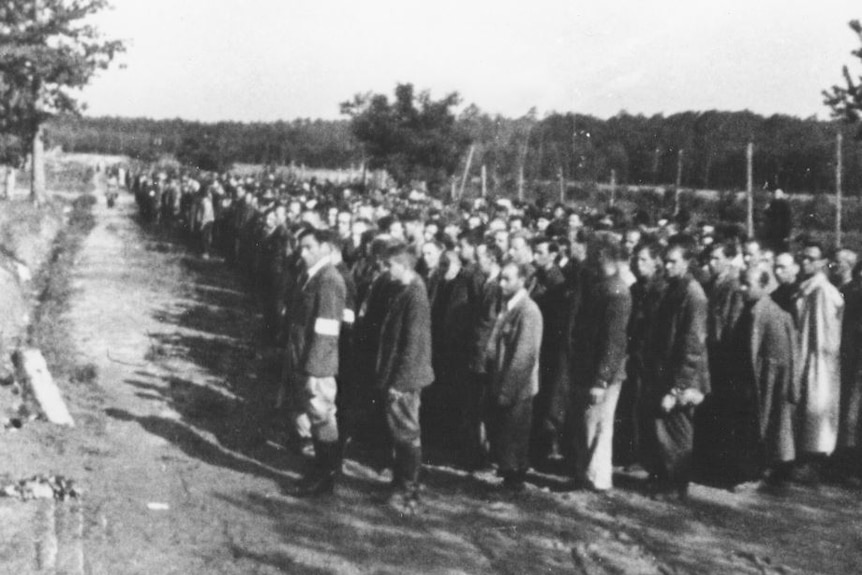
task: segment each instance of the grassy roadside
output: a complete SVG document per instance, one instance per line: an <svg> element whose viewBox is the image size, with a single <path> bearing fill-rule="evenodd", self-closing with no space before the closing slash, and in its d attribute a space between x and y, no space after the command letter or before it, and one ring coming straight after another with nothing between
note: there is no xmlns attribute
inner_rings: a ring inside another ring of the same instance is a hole
<svg viewBox="0 0 862 575"><path fill-rule="evenodd" d="M72 292L72 278L76 257L84 241L95 225L93 207L97 201L95 195L83 194L72 201L67 223L56 238L50 257L35 279L37 299L31 315L32 321L27 332L27 345L41 349L54 378L72 378L78 375L75 363L75 345L70 336L65 313L68 309Z"/></svg>

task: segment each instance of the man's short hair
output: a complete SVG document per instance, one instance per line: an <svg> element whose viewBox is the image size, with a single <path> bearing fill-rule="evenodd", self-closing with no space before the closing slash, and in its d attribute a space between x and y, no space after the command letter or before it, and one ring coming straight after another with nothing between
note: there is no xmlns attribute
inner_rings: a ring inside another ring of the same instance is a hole
<svg viewBox="0 0 862 575"><path fill-rule="evenodd" d="M312 236L318 244L328 243L330 238L333 234L326 230L316 228L310 225L308 225L301 228L297 234L297 239L300 243L305 236Z"/></svg>
<svg viewBox="0 0 862 575"><path fill-rule="evenodd" d="M533 272L532 266L529 264L519 263L514 260L510 257L507 257L503 263L501 267L505 268L509 266L516 268L518 277L526 280L530 277Z"/></svg>
<svg viewBox="0 0 862 575"><path fill-rule="evenodd" d="M727 238L719 242L715 242L709 246L709 253L717 249L721 249L725 257L729 259L735 258L738 254L738 243L731 238Z"/></svg>
<svg viewBox="0 0 862 575"><path fill-rule="evenodd" d="M414 255L407 245L401 242L397 242L388 245L383 252L383 261L396 261L410 268L415 267L416 260Z"/></svg>
<svg viewBox="0 0 862 575"><path fill-rule="evenodd" d="M821 255L822 260L826 255L826 251L822 243L816 240L810 238L806 238L802 244L802 250L813 248L818 249Z"/></svg>
<svg viewBox="0 0 862 575"><path fill-rule="evenodd" d="M539 245L544 243L548 245L548 249L549 253L559 253L559 244L554 240L547 236L541 235L536 237L532 241L532 248L535 250Z"/></svg>
<svg viewBox="0 0 862 575"><path fill-rule="evenodd" d="M666 250L668 252L674 249L679 249L684 260L691 261L697 254L696 252L697 244L694 238L688 234L680 233L672 236L668 239Z"/></svg>
<svg viewBox="0 0 862 575"><path fill-rule="evenodd" d="M493 261L499 265L502 264L505 257L505 255L499 245L493 242L489 242L484 244L486 249L486 256Z"/></svg>

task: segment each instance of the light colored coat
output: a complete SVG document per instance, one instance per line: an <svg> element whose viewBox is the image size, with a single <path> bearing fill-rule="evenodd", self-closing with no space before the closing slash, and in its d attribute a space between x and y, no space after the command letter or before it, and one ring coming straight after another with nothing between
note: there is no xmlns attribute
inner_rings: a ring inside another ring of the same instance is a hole
<svg viewBox="0 0 862 575"><path fill-rule="evenodd" d="M542 315L536 303L525 295L509 310L504 307L497 319L488 343L488 361L491 380L491 396L501 405L509 405L535 396L538 392L539 380L539 360L543 329Z"/></svg>
<svg viewBox="0 0 862 575"><path fill-rule="evenodd" d="M751 350L751 374L755 379L758 404L758 418L760 438L764 443L768 463L792 461L795 457L793 426L794 405L800 400L799 379L795 373L794 343L795 333L791 317L767 296L753 306L750 338Z"/></svg>
<svg viewBox="0 0 862 575"><path fill-rule="evenodd" d="M844 302L840 292L829 281L823 273L818 273L801 284L795 304L798 348L798 357L801 364L801 399L798 411L799 422L797 442L798 451L805 453L831 453L836 447L839 422L840 378L840 343Z"/></svg>

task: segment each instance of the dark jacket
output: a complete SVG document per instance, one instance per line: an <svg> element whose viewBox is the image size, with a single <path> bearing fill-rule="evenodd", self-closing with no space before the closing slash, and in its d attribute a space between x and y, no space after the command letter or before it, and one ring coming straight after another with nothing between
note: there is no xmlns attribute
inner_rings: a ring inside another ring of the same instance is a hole
<svg viewBox="0 0 862 575"><path fill-rule="evenodd" d="M486 279L482 285L479 300L474 306L473 313L473 322L471 340L472 349L469 364L469 368L472 373L486 373L487 343L502 305L502 296L498 277Z"/></svg>
<svg viewBox="0 0 862 575"><path fill-rule="evenodd" d="M420 390L434 381L434 374L431 362L431 325L430 310L426 289L418 275L410 284L401 288L392 300L382 324L377 356L376 387L383 390L392 389L403 392Z"/></svg>
<svg viewBox="0 0 862 575"><path fill-rule="evenodd" d="M688 275L682 278L667 281L667 288L658 309L651 345L652 352L647 355L651 366L650 389L646 390L653 399L660 398L674 389L681 391L692 387L706 394L710 391L710 381L706 343L707 321L707 299L699 283Z"/></svg>
<svg viewBox="0 0 862 575"><path fill-rule="evenodd" d="M572 352L573 364L572 371L574 384L586 387L598 387L605 388L609 385L622 382L625 378L626 369L627 328L631 312L631 297L629 289L618 275L596 282L587 292L578 322L579 328L576 335Z"/></svg>
<svg viewBox="0 0 862 575"><path fill-rule="evenodd" d="M338 344L346 294L345 284L339 272L330 264L326 264L302 285L303 276L297 284L288 314L287 366L290 372L315 377L328 377L337 375L339 355Z"/></svg>
<svg viewBox="0 0 862 575"><path fill-rule="evenodd" d="M479 296L473 292L472 278L462 268L453 280L446 280L441 277L431 304L433 359L434 370L438 381L444 383L457 383L467 373L470 356L470 344L472 332L472 308Z"/></svg>

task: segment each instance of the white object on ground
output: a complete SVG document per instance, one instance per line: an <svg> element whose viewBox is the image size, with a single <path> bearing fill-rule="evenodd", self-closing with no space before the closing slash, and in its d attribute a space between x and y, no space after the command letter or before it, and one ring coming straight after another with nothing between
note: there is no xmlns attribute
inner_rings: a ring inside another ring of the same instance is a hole
<svg viewBox="0 0 862 575"><path fill-rule="evenodd" d="M13 355L13 362L16 368L18 381L24 386L25 392L33 395L44 413L48 421L60 425L74 426L74 422L64 402L59 389L54 382L49 371L45 360L42 354L38 349L31 348L16 351Z"/></svg>

